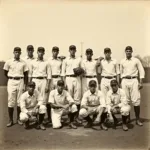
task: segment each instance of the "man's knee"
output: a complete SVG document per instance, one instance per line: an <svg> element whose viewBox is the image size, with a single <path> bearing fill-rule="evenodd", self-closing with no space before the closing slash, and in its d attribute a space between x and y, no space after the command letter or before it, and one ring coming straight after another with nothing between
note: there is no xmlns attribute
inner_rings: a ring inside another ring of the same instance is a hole
<svg viewBox="0 0 150 150"><path fill-rule="evenodd" d="M20 114L20 121L24 122L28 121L29 118L27 114L22 112Z"/></svg>
<svg viewBox="0 0 150 150"><path fill-rule="evenodd" d="M79 117L84 118L88 116L88 112L87 111L85 108L81 108L79 112Z"/></svg>
<svg viewBox="0 0 150 150"><path fill-rule="evenodd" d="M120 109L122 115L127 116L128 116L131 109L130 105L128 105L121 107L121 111Z"/></svg>
<svg viewBox="0 0 150 150"><path fill-rule="evenodd" d="M77 110L78 110L76 105L74 103L70 108L70 112L73 113L77 112Z"/></svg>
<svg viewBox="0 0 150 150"><path fill-rule="evenodd" d="M46 113L46 109L47 109L45 105L40 105L39 110L39 114L45 114Z"/></svg>
<svg viewBox="0 0 150 150"><path fill-rule="evenodd" d="M16 103L14 99L9 99L8 102L8 107L15 107L15 106Z"/></svg>

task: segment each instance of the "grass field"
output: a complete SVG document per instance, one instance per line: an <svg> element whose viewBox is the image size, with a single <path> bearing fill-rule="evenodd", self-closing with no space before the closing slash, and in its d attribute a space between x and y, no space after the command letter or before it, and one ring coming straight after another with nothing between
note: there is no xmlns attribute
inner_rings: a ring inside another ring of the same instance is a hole
<svg viewBox="0 0 150 150"><path fill-rule="evenodd" d="M85 129L82 127L80 127L76 130L68 129L67 126L59 130L55 130L48 126L46 131L42 131L34 129L29 130L25 130L22 126L17 125L17 124L10 128L7 128L6 125L8 120L7 111L7 94L6 87L0 87L0 150L10 150L8 149L15 150L28 150L33 149L31 150L50 149L106 149L148 149L150 146L150 109L149 111L150 105L150 84L145 84L141 92L142 97L141 108L141 117L143 121L144 127L139 127L135 125L133 108L131 113L132 121L129 126L130 128L128 132L124 132L120 126L115 130L111 128L107 131L99 130L99 126L95 126L95 130L93 129Z"/></svg>

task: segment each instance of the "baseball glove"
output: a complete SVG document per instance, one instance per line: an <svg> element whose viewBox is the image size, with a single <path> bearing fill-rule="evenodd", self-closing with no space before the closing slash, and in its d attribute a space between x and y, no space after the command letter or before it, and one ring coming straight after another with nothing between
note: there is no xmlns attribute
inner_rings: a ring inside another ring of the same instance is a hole
<svg viewBox="0 0 150 150"><path fill-rule="evenodd" d="M83 68L79 67L73 69L75 75L79 76L84 73L84 72Z"/></svg>

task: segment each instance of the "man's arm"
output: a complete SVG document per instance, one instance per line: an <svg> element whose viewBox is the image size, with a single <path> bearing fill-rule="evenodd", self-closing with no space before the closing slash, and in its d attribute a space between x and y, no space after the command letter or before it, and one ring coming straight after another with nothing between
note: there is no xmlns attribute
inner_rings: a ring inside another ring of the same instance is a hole
<svg viewBox="0 0 150 150"><path fill-rule="evenodd" d="M7 79L8 77L8 71L6 70L4 70L4 74L6 77Z"/></svg>
<svg viewBox="0 0 150 150"><path fill-rule="evenodd" d="M24 72L24 77L25 89L23 90L26 90L28 82L28 71Z"/></svg>
<svg viewBox="0 0 150 150"><path fill-rule="evenodd" d="M83 108L88 109L87 102L87 94L85 92L81 101L81 108Z"/></svg>

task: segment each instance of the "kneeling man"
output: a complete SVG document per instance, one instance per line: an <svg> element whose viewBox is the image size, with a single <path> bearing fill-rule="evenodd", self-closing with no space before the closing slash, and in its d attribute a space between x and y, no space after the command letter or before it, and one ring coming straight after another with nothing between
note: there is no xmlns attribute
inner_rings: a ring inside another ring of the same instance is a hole
<svg viewBox="0 0 150 150"><path fill-rule="evenodd" d="M77 127L73 124L74 118L77 112L77 106L75 104L73 99L70 95L65 89L64 91L64 81L62 80L58 80L57 85L57 89L53 90L50 92L49 101L48 101L51 105L51 112L52 124L54 129L58 129L62 127L61 120L62 115L68 115L70 120L70 122L69 127L75 129L77 129Z"/></svg>
<svg viewBox="0 0 150 150"><path fill-rule="evenodd" d="M89 89L88 91L84 93L81 103L81 108L79 114L80 118L82 118L86 119L88 123L85 126L85 128L89 128L92 127L92 118L91 120L90 115L97 115L97 119L96 119L100 124L101 129L105 130L109 129L105 126L104 122L107 116L107 113L105 100L104 96L102 92L98 90L96 90L97 84L98 83L94 80L91 80L89 83Z"/></svg>
<svg viewBox="0 0 150 150"><path fill-rule="evenodd" d="M30 82L28 85L28 90L24 93L22 94L20 102L21 111L20 116L20 120L24 123L24 127L26 130L29 126L29 121L32 121L38 118L37 117L39 114L39 118L38 127L36 128L44 130L46 129L43 124L44 116L46 112L46 107L47 106L43 105L42 97L41 99L38 93L39 92L35 90L35 82Z"/></svg>
<svg viewBox="0 0 150 150"><path fill-rule="evenodd" d="M128 105L128 102L124 91L118 87L118 83L117 80L112 80L110 83L111 89L107 94L106 102L108 110L108 112L110 120L113 120L114 124L114 126L116 126L117 118L116 120L115 114L121 113L122 117L122 121L123 123L122 127L124 131L127 131L128 130L127 123L127 121L126 123L130 110L130 105Z"/></svg>

